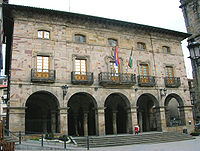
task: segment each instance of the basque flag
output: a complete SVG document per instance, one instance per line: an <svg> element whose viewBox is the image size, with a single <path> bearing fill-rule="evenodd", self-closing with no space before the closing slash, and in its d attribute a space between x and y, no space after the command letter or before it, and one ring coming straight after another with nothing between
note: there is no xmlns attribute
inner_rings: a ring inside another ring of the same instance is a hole
<svg viewBox="0 0 200 151"><path fill-rule="evenodd" d="M119 59L118 55L117 46L115 46L114 57L116 66L120 65L119 64Z"/></svg>

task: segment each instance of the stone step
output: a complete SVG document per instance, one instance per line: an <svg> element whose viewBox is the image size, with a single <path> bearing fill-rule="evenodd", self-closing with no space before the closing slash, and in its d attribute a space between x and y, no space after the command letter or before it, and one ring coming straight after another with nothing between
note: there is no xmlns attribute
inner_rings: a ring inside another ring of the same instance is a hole
<svg viewBox="0 0 200 151"><path fill-rule="evenodd" d="M143 133L138 135L117 135L107 136L89 137L90 148L91 147L100 147L111 146L128 145L146 143L155 143L172 142L177 141L188 140L193 139L193 137L189 135L181 133L163 132L165 133L159 132L157 133L151 133L147 134ZM79 137L74 138L77 143L79 147L86 147L87 145L87 138L85 137Z"/></svg>

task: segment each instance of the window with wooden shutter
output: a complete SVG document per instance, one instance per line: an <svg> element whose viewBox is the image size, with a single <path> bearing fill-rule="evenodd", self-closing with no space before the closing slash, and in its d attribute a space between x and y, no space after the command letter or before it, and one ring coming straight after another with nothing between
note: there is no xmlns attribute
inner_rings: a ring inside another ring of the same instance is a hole
<svg viewBox="0 0 200 151"><path fill-rule="evenodd" d="M166 75L168 78L168 83L174 83L175 82L174 79L174 74L173 67L171 66L166 66Z"/></svg>
<svg viewBox="0 0 200 151"><path fill-rule="evenodd" d="M76 77L75 75L76 80L87 80L87 60L85 59L75 59L75 73Z"/></svg>
<svg viewBox="0 0 200 151"><path fill-rule="evenodd" d="M37 77L40 78L48 78L49 76L49 57L47 56L37 56Z"/></svg>
<svg viewBox="0 0 200 151"><path fill-rule="evenodd" d="M148 83L149 81L149 68L148 64L140 64L140 70L141 82L144 83Z"/></svg>

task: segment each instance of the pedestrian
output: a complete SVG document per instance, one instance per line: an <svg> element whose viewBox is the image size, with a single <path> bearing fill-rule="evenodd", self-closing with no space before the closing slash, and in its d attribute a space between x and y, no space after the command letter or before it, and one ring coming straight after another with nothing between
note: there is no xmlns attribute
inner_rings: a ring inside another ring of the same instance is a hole
<svg viewBox="0 0 200 151"><path fill-rule="evenodd" d="M138 135L139 131L139 126L137 124L134 128L135 134Z"/></svg>

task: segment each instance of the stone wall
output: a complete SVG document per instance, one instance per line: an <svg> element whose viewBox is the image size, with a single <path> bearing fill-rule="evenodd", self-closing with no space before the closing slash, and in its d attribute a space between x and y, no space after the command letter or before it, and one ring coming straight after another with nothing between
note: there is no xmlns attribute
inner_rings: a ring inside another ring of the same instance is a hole
<svg viewBox="0 0 200 151"><path fill-rule="evenodd" d="M31 14L17 11L13 13L15 18L14 28L12 58L11 75L10 106L13 107L12 112L18 111L18 108L23 108L26 107L26 102L29 96L35 92L43 90L52 93L58 99L60 108L66 108L68 101L75 93L82 92L88 93L96 100L98 108L103 108L106 98L113 93L119 93L124 95L130 102L131 106L136 108L138 98L143 94L147 93L153 95L158 101L160 106L164 106L165 98L170 94L176 94L181 97L184 105L190 106L190 100L187 80L181 44L181 38L175 35L171 35L149 31L145 31L138 29L129 28L111 24L97 23L87 20L64 18L46 14ZM120 73L130 73L139 75L139 63L149 63L150 75L156 77L156 87L139 87L138 84L129 88L105 88L99 85L98 78L98 74L101 72L108 72L110 67L107 63L107 59L112 55L112 48L108 46L107 39L112 38L118 40L118 50L120 61ZM46 55L50 56L50 69L56 70L56 78L55 83L31 83L31 69L36 67L36 55ZM73 59L78 56L78 57L83 56L88 59L87 72L94 72L94 84L90 86L81 85L71 85L71 72L74 71L74 66ZM165 69L166 64L174 67L174 76L181 78L181 86L178 88L167 88L167 95L162 97L160 95L160 89L165 87L164 82L164 77L166 76ZM10 119L11 130L24 130L24 122L17 125L17 123L24 120L24 116L20 116L25 113L20 112L20 114L11 114ZM37 37L37 31L42 29L50 31L50 40L41 39ZM74 34L81 34L86 36L86 43L74 43ZM128 66L129 55L133 47L133 67L131 70ZM100 135L105 133L101 127L103 119L101 115L102 110L99 110L99 123ZM62 85L68 85L68 91L64 101L62 99L63 91L61 88ZM142 42L146 44L146 49L144 51L137 49L137 42ZM171 54L164 54L161 46L170 46ZM61 131L66 132L66 115L60 119L64 119L65 123L61 123ZM136 115L134 110L132 108L132 122L135 123ZM163 115L162 122L165 123L164 113ZM62 110L62 114L67 114L66 111ZM18 121L13 120L15 117ZM16 111L14 107L18 107ZM191 116L187 116L187 118L191 118ZM164 125L162 129L166 129Z"/></svg>

